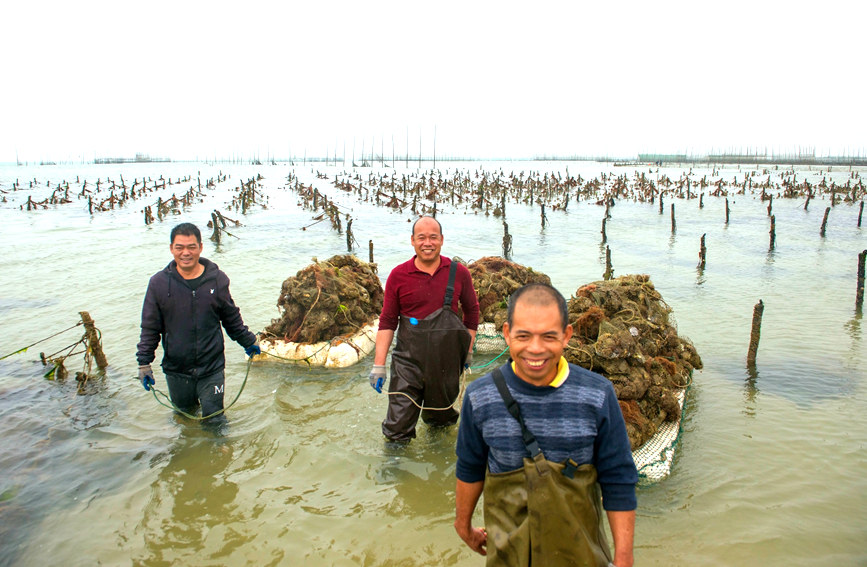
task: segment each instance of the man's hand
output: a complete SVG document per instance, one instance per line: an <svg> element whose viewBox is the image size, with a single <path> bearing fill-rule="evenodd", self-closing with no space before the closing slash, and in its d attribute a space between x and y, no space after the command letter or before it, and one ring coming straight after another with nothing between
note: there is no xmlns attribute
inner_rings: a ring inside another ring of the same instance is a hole
<svg viewBox="0 0 867 567"><path fill-rule="evenodd" d="M139 379L143 386L146 391L150 391L150 386L155 385L155 381L153 377L153 373L150 365L139 365Z"/></svg>
<svg viewBox="0 0 867 567"><path fill-rule="evenodd" d="M382 391L382 387L386 378L386 372L385 365L373 365L369 378L369 382L372 388L380 394Z"/></svg>
<svg viewBox="0 0 867 567"><path fill-rule="evenodd" d="M261 349L259 345L258 337L253 344L245 348L245 352L247 356L252 358L253 356L261 354Z"/></svg>
<svg viewBox="0 0 867 567"><path fill-rule="evenodd" d="M470 370L472 365L473 359L473 354L472 350L470 350L467 355L466 359L465 360L464 367L466 370Z"/></svg>
<svg viewBox="0 0 867 567"><path fill-rule="evenodd" d="M474 551L479 554L484 556L486 555L487 533L484 528L478 528L470 526L459 527L456 521L455 526L456 531L463 541Z"/></svg>

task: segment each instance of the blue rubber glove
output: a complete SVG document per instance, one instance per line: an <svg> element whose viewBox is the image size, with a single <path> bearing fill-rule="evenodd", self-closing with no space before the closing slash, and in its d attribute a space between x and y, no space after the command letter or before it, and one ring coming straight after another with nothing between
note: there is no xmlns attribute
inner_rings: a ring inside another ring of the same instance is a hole
<svg viewBox="0 0 867 567"><path fill-rule="evenodd" d="M139 365L139 379L143 386L146 391L150 391L151 386L155 385L155 381L153 377L153 373L150 365Z"/></svg>
<svg viewBox="0 0 867 567"><path fill-rule="evenodd" d="M473 360L473 354L471 350L467 355L464 365L465 370L470 370Z"/></svg>
<svg viewBox="0 0 867 567"><path fill-rule="evenodd" d="M369 378L370 386L378 393L382 393L382 387L386 378L386 372L385 365L373 365Z"/></svg>
<svg viewBox="0 0 867 567"><path fill-rule="evenodd" d="M258 337L255 342L251 345L245 348L245 352L247 356L252 358L253 356L261 354L261 349L259 345Z"/></svg>

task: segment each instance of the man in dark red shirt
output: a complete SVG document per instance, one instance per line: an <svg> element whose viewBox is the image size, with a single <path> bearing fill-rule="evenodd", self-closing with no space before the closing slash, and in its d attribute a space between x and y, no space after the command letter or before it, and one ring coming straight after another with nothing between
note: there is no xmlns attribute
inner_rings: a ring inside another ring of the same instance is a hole
<svg viewBox="0 0 867 567"><path fill-rule="evenodd" d="M394 268L387 278L384 301L376 341L374 365L370 375L370 384L379 393L386 378L385 366L388 350L397 331L397 342L393 351L387 416L382 425L383 434L391 441L407 442L415 437L415 427L420 413L425 424L445 426L456 423L459 413L452 407L458 395L460 375L470 360L479 317L479 306L468 268L440 254L443 238L440 222L431 217L421 217L413 224L411 242L416 254L412 259ZM463 320L457 315L459 302Z"/></svg>

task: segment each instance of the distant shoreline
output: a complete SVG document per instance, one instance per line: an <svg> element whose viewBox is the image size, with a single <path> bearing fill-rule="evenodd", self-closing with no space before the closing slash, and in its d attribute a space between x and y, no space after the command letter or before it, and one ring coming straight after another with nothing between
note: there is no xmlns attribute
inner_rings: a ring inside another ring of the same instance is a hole
<svg viewBox="0 0 867 567"><path fill-rule="evenodd" d="M489 157L457 157L409 156L386 159L365 159L353 164L333 157L273 158L262 160L255 158L188 159L154 158L139 156L132 158L96 158L92 160L49 161L43 160L28 162L0 162L2 166L102 165L161 163L191 163L271 165L284 164L295 166L311 163L357 168L407 166L427 164L462 162L589 162L610 163L616 166L632 167L637 166L715 165L788 166L867 166L867 157L857 156L815 156L811 155L791 156L728 154L697 155L672 154L640 154L636 157L580 156Z"/></svg>

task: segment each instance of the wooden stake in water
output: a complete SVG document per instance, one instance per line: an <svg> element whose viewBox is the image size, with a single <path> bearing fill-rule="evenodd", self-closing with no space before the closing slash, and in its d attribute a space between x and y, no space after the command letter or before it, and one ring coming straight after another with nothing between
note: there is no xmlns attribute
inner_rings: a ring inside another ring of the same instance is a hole
<svg viewBox="0 0 867 567"><path fill-rule="evenodd" d="M374 263L374 245L372 239L370 239L369 242L369 261L370 263Z"/></svg>
<svg viewBox="0 0 867 567"><path fill-rule="evenodd" d="M675 205L676 204L672 203L670 211L671 211L671 231L673 235L676 231L675 206Z"/></svg>
<svg viewBox="0 0 867 567"><path fill-rule="evenodd" d="M857 276L856 299L856 311L861 312L863 306L863 302L865 285L865 264L867 264L867 250L863 250L859 255Z"/></svg>
<svg viewBox="0 0 867 567"><path fill-rule="evenodd" d="M861 228L863 212L864 208L864 204L863 199L860 203L860 206L858 218L857 227Z"/></svg>
<svg viewBox="0 0 867 567"><path fill-rule="evenodd" d="M725 203L725 225L729 224L730 216L730 211L729 202L728 198L726 198Z"/></svg>
<svg viewBox="0 0 867 567"><path fill-rule="evenodd" d="M99 331L96 328L93 320L87 311L79 312L83 325L84 323L87 348L97 364L98 368L104 370L108 365L107 360L102 349Z"/></svg>
<svg viewBox="0 0 867 567"><path fill-rule="evenodd" d="M352 253L352 247L353 235L351 227L352 225L353 219L349 219L347 226L346 233L347 251Z"/></svg>
<svg viewBox="0 0 867 567"><path fill-rule="evenodd" d="M606 269L602 278L606 281L610 280L613 276L613 270L611 260L611 256L610 247L606 246Z"/></svg>
<svg viewBox="0 0 867 567"><path fill-rule="evenodd" d="M212 217L213 231L212 236L211 234L210 240L216 243L216 244L220 244L221 236L220 226L216 214L212 212L211 217Z"/></svg>
<svg viewBox="0 0 867 567"><path fill-rule="evenodd" d="M603 218L602 223L601 233L602 235L602 242L603 244L607 242L606 226L607 218Z"/></svg>
<svg viewBox="0 0 867 567"><path fill-rule="evenodd" d="M702 270L706 267L706 233L701 236L700 243L699 263L697 267Z"/></svg>
<svg viewBox="0 0 867 567"><path fill-rule="evenodd" d="M775 215L771 215L770 232L770 249L773 250L775 246Z"/></svg>
<svg viewBox="0 0 867 567"><path fill-rule="evenodd" d="M754 367L756 362L756 356L759 343L762 319L764 306L761 298L754 308L747 361L747 365L750 367Z"/></svg>
<svg viewBox="0 0 867 567"><path fill-rule="evenodd" d="M821 227L820 234L823 237L825 237L828 218L830 210L830 207L826 207Z"/></svg>

